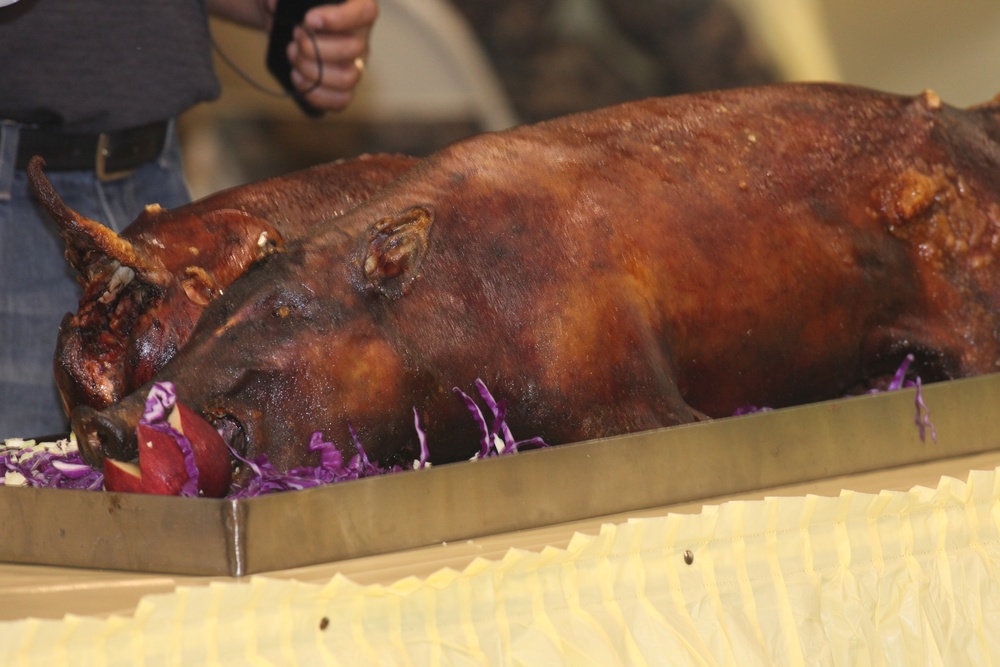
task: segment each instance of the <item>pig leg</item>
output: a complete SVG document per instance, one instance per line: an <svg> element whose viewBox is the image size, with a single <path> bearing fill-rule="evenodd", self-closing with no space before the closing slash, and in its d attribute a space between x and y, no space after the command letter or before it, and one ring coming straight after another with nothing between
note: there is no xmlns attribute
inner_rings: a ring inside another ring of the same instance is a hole
<svg viewBox="0 0 1000 667"><path fill-rule="evenodd" d="M549 300L559 304L551 309L554 315L545 325L539 337L544 346L539 357L543 361L542 386L550 387L555 395L541 403L549 405L584 406L596 406L582 413L571 414L565 422L569 430L559 438L569 442L696 421L702 416L686 404L679 390L669 344L654 315L655 304L638 282L628 277L605 276L588 282L587 290L561 290Z"/></svg>
<svg viewBox="0 0 1000 667"><path fill-rule="evenodd" d="M916 361L913 370L925 383L997 372L1000 347L991 328L979 326L975 322L988 320L976 317L946 317L942 318L922 316L904 319L893 326L877 330L870 336L868 349L872 351L866 358L887 361L888 367L880 369L867 369L865 375L877 377L880 371L890 376L905 355L913 353Z"/></svg>

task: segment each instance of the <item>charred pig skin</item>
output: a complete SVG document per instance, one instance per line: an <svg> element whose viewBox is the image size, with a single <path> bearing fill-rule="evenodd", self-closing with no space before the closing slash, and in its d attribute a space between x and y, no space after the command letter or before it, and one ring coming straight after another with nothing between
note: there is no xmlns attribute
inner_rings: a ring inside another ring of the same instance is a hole
<svg viewBox="0 0 1000 667"><path fill-rule="evenodd" d="M149 380L184 344L205 305L221 293L251 262L284 242L302 235L313 225L335 218L410 168L417 160L407 156L378 154L324 164L276 178L232 188L170 211L151 204L120 235L98 222L84 218L66 207L45 177L41 159L29 165L29 179L38 198L56 220L66 246L66 257L76 270L83 291L77 312L66 315L60 328L54 364L57 383L67 415L77 405L106 408Z"/></svg>
<svg viewBox="0 0 1000 667"><path fill-rule="evenodd" d="M478 448L475 427L451 388L469 388L477 377L509 403L508 422L515 432L558 444L729 415L744 405L784 406L835 397L889 375L912 352L925 381L996 372L1000 358L1000 101L964 110L947 106L930 92L912 98L833 84L786 84L636 102L464 140L432 155L329 227L319 227L253 266L207 307L187 346L156 375L175 384L180 399L210 418L247 457L266 453L280 469L312 462L306 445L317 430L351 453L350 423L371 457L387 462L412 458L417 442L410 409L416 407L437 461L465 459ZM132 455L135 445L129 439L145 398L146 386L105 411L78 410L72 423L88 461Z"/></svg>

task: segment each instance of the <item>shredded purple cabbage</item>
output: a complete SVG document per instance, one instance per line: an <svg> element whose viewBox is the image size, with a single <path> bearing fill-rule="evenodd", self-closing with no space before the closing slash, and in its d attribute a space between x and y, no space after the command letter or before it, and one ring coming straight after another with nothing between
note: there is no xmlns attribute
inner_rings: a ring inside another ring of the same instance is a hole
<svg viewBox="0 0 1000 667"><path fill-rule="evenodd" d="M426 434L421 426L417 409L413 408L415 430L417 434L420 447L420 456L418 460L414 461L413 469L422 469L431 465L429 461L429 450L427 442Z"/></svg>
<svg viewBox="0 0 1000 667"><path fill-rule="evenodd" d="M249 461L231 449L233 456L249 468L251 475L248 481L243 484L235 483L227 497L232 498L250 497L276 492L302 489L365 477L381 475L403 470L400 466L384 468L370 461L353 428L349 428L358 453L345 463L342 453L335 444L324 439L321 432L314 432L307 450L320 453L320 464L314 467L309 466L296 468L283 472L273 466L266 455L261 455Z"/></svg>
<svg viewBox="0 0 1000 667"><path fill-rule="evenodd" d="M756 413L765 412L769 412L774 409L766 406L760 407L751 405L747 405L736 409L731 416L739 416Z"/></svg>
<svg viewBox="0 0 1000 667"><path fill-rule="evenodd" d="M319 465L295 468L286 472L276 469L264 454L249 461L230 448L231 453L249 472L249 479L241 484L235 482L227 498L242 498L277 492L303 489L342 481L431 467L427 436L421 425L418 411L414 408L414 426L420 446L420 457L407 467L397 465L386 467L370 460L352 425L347 424L356 453L345 463L342 451L318 431L312 435L308 449L319 454ZM75 441L68 440L41 446L26 446L14 439L0 449L0 464L10 483L51 488L75 488L98 489L103 488L103 475L85 464L77 451ZM455 386L454 391L462 397L482 433L481 449L473 460L517 453L523 447L547 447L541 437L515 441L505 420L506 401L496 401L481 380L476 380L476 388L493 416L492 427L488 427L482 412L474 400ZM177 400L174 386L168 382L154 384L147 399L141 424L174 437L182 450L189 478L180 492L185 496L197 496L198 473L190 441L170 425L167 419Z"/></svg>
<svg viewBox="0 0 1000 667"><path fill-rule="evenodd" d="M906 378L907 371L914 360L914 354L908 354L896 372L893 379L886 389L888 391L916 387L915 402L916 413L914 421L918 428L921 441L925 441L926 429L930 430L932 441L936 443L936 430L929 416L929 409L924 400L922 393L922 385L921 378L917 375L913 381Z"/></svg>
<svg viewBox="0 0 1000 667"><path fill-rule="evenodd" d="M871 389L866 393L871 394L916 387L915 405L916 409L915 423L918 428L921 441L925 441L926 431L930 430L932 441L936 443L936 431L929 417L929 409L924 400L922 393L922 382L918 375L913 380L907 379L907 373L915 358L912 353L906 356L894 374L892 379L884 390L876 389ZM738 408L732 416L739 416L759 412L766 412L772 409L768 407L745 406Z"/></svg>
<svg viewBox="0 0 1000 667"><path fill-rule="evenodd" d="M284 472L275 468L264 454L250 461L231 449L232 455L250 472L247 481L233 485L227 498L243 498L278 492L302 489L355 479L429 467L429 447L418 413L414 407L414 426L420 446L420 457L407 467L397 465L384 467L370 460L352 425L348 426L356 454L345 462L342 451L318 431L312 434L308 449L319 454L319 465L300 467ZM44 445L15 440L0 445L0 484L13 484L53 488L98 489L103 488L103 475L85 464L77 451L75 440L70 439ZM505 400L496 400L481 379L474 383L478 394L492 415L489 422L474 398L457 387L452 390L461 398L480 431L480 449L471 459L476 460L518 453L522 449L548 446L540 436L516 441L506 421L508 405ZM168 424L167 417L176 403L176 394L172 383L156 383L150 393L141 422L156 430L172 435L181 447L189 477L180 495L197 496L198 473L190 441ZM936 433L922 395L920 377L910 380L906 376L914 355L907 355L885 391L916 387L916 422L923 440L927 428L936 443ZM771 410L767 407L746 406L736 411L733 416Z"/></svg>
<svg viewBox="0 0 1000 667"><path fill-rule="evenodd" d="M473 460L517 453L521 447L549 447L542 438L538 437L517 441L513 437L505 419L507 408L506 400L496 401L481 379L476 379L475 385L481 397L493 414L493 426L488 429L486 420L475 401L458 387L454 387L453 391L461 397L480 430L480 451L474 456Z"/></svg>
<svg viewBox="0 0 1000 667"><path fill-rule="evenodd" d="M263 454L250 461L231 449L233 456L246 466L250 473L249 480L242 484L235 483L227 498L243 498L283 491L298 490L338 482L430 467L429 450L425 432L421 426L418 411L414 408L414 426L420 445L420 457L407 467L397 465L384 467L370 460L352 425L347 424L356 453L346 464L342 452L333 442L327 441L319 431L313 433L308 451L320 453L320 463L314 467L302 467L283 472L276 469ZM497 402L481 380L476 379L476 388L493 415L493 428L488 428L482 412L474 400L457 387L452 390L461 396L482 433L481 449L473 460L517 453L521 447L547 447L541 437L515 441L505 420L506 402Z"/></svg>
<svg viewBox="0 0 1000 667"><path fill-rule="evenodd" d="M103 488L103 475L85 463L79 453L74 439L66 439L51 443L39 443L15 439L0 443L0 485L11 485L50 488L97 490Z"/></svg>

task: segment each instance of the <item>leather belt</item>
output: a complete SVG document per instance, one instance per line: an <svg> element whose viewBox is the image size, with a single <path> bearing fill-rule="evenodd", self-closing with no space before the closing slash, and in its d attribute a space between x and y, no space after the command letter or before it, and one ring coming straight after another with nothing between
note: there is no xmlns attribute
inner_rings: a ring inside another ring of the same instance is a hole
<svg viewBox="0 0 1000 667"><path fill-rule="evenodd" d="M125 176L144 164L157 158L163 150L168 130L168 121L163 121L147 125L114 132L85 134L24 126L20 129L16 168L24 169L33 155L40 155L45 159L47 171L94 171L101 180L111 180Z"/></svg>

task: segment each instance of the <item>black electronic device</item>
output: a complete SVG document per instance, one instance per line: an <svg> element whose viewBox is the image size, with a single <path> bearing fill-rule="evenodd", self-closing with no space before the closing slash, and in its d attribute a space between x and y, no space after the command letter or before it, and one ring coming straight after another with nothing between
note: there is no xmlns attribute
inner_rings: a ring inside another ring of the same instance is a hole
<svg viewBox="0 0 1000 667"><path fill-rule="evenodd" d="M345 0L277 0L275 11L273 16L266 58L266 66L270 72L282 86L295 100L304 113L311 117L320 117L324 112L306 102L291 80L292 67L287 55L287 50L292 38L294 28L302 23L306 14L311 8L323 4L339 4Z"/></svg>

